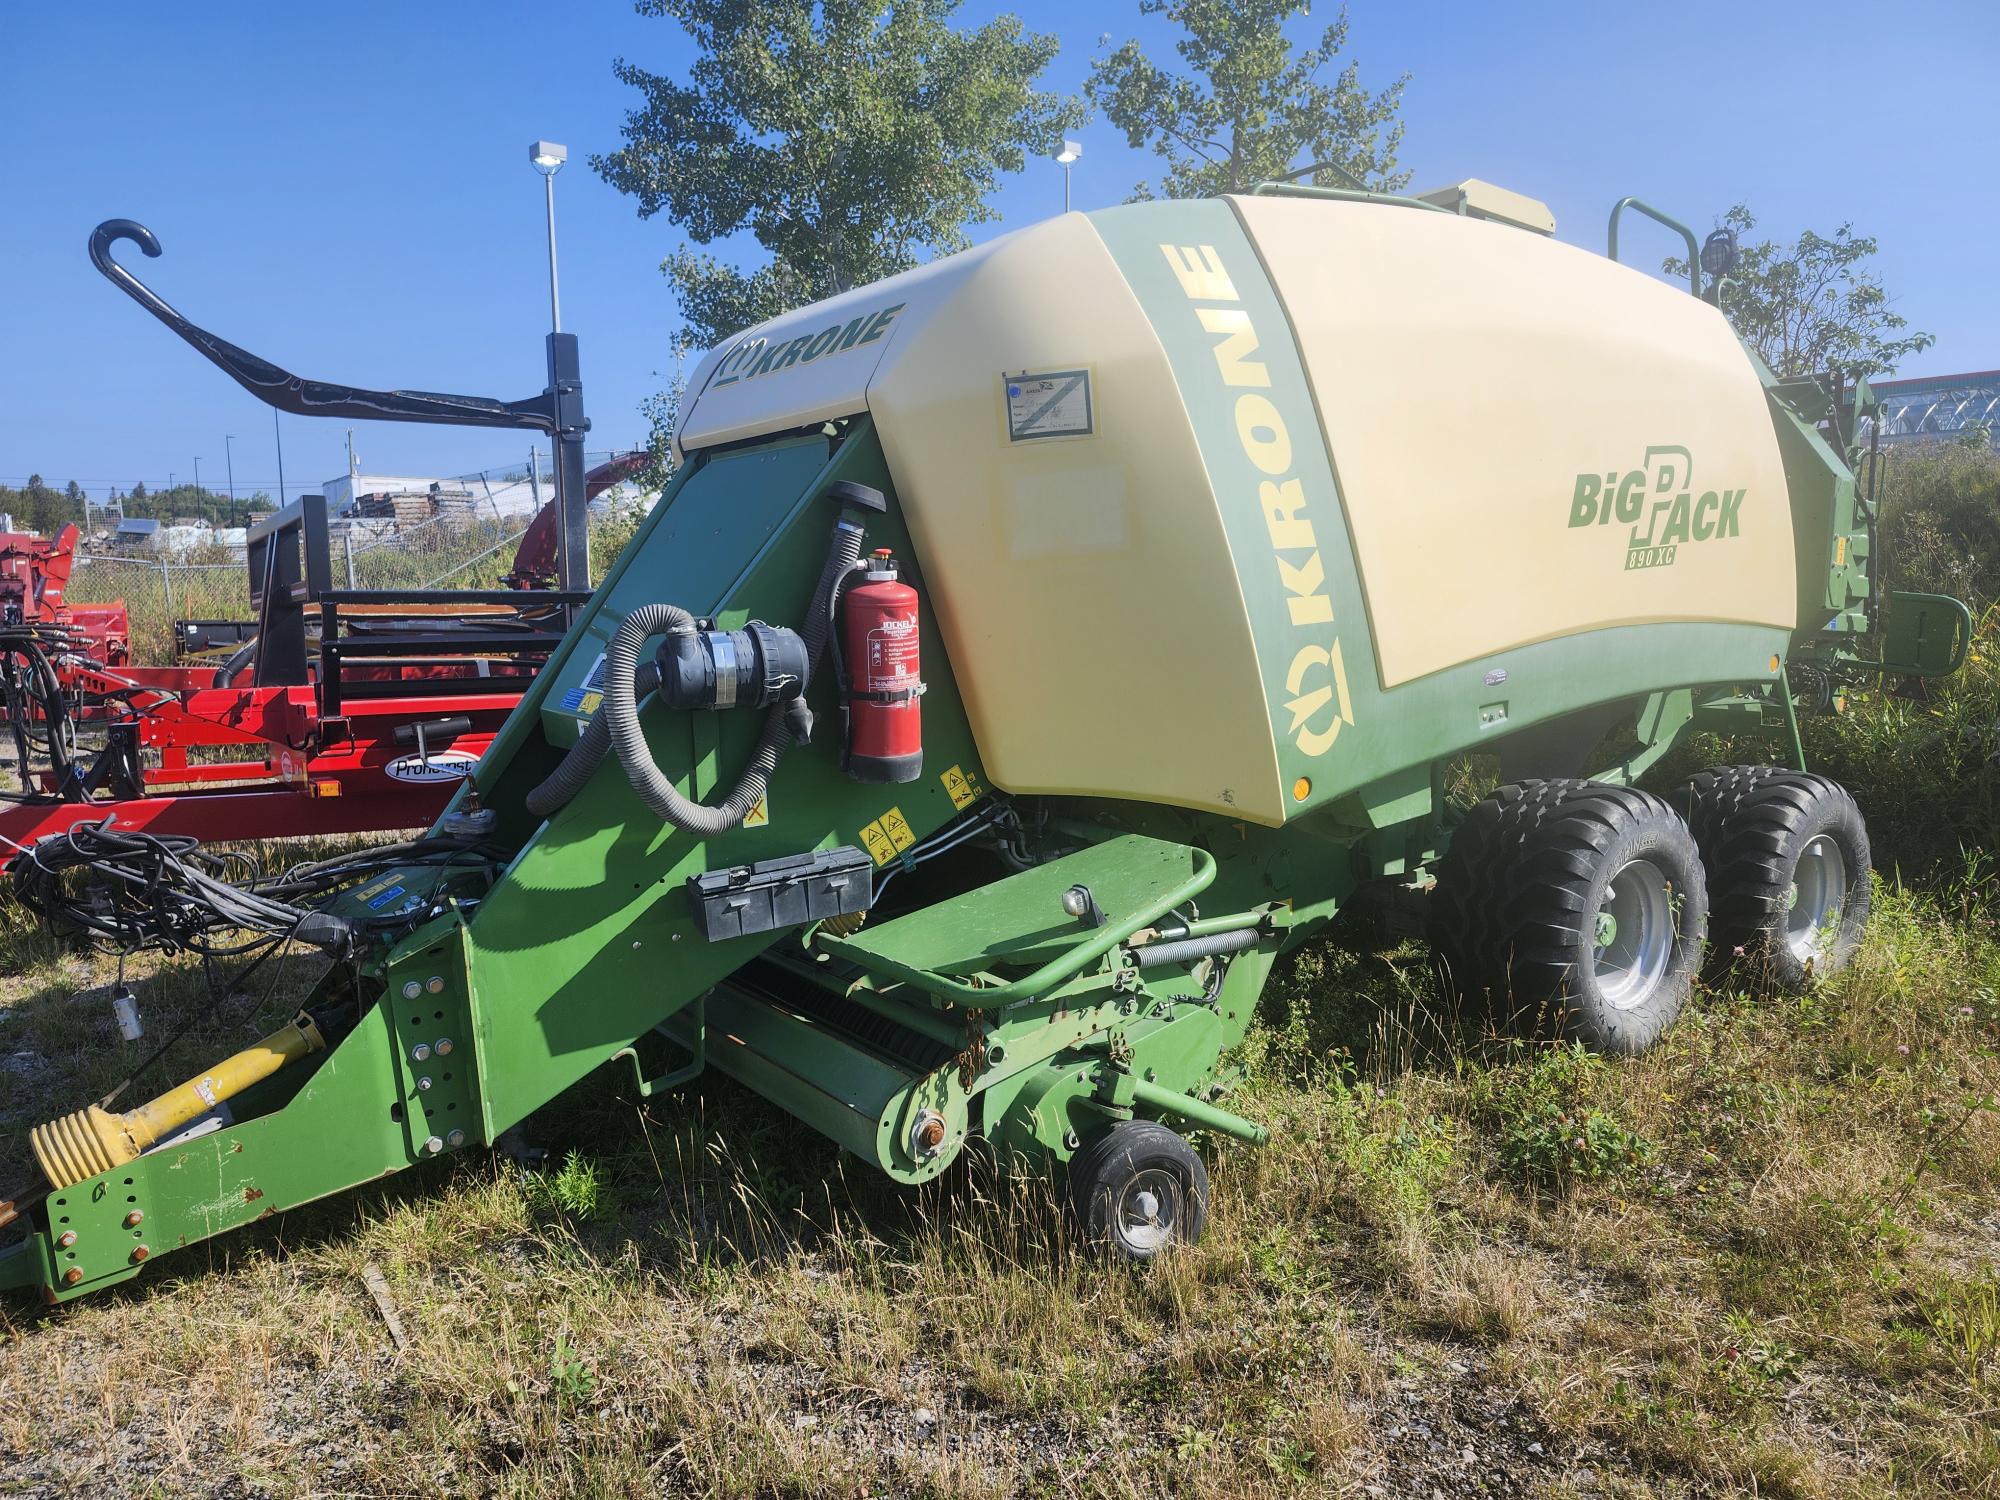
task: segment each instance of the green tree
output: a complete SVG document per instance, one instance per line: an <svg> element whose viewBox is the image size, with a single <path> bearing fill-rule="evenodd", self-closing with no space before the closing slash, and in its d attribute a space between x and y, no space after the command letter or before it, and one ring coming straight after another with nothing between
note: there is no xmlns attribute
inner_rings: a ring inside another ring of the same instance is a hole
<svg viewBox="0 0 2000 1500"><path fill-rule="evenodd" d="M1310 0L1141 0L1141 14L1167 16L1183 33L1175 47L1187 71L1162 69L1132 40L1096 61L1086 92L1134 148L1149 146L1169 164L1157 192L1174 199L1244 190L1302 167L1329 163L1328 185L1400 189L1410 179L1395 167L1404 127L1397 118L1408 73L1377 94L1362 87L1358 64L1350 60L1332 79L1327 76L1347 43L1348 23L1345 10L1305 49L1297 52L1284 30L1287 21L1311 14ZM1141 183L1135 196L1152 197L1155 188Z"/></svg>
<svg viewBox="0 0 2000 1500"><path fill-rule="evenodd" d="M52 525L59 525L61 518L61 494L46 484L42 475L36 473L30 475L24 488L16 492L6 508L13 514L16 526L25 530L46 534Z"/></svg>
<svg viewBox="0 0 2000 1500"><path fill-rule="evenodd" d="M670 481L674 468L671 443L678 421L686 390L685 358L689 351L684 330L675 335L671 344L676 366L667 386L643 399L638 410L647 423L646 463L634 476L635 483L643 490L660 490Z"/></svg>
<svg viewBox="0 0 2000 1500"><path fill-rule="evenodd" d="M748 271L686 246L663 262L693 345L706 348L742 327L966 246L965 226L997 217L987 201L1001 173L1021 171L1029 154L1052 154L1064 130L1081 118L1083 105L1034 86L1058 50L1055 38L1026 31L1015 16L1002 16L970 31L953 26L959 0L637 0L638 13L677 21L697 54L684 84L620 58L614 72L644 96L623 125L624 147L591 163L612 186L635 197L642 218L665 210L698 246L747 232L767 259Z"/></svg>
<svg viewBox="0 0 2000 1500"><path fill-rule="evenodd" d="M1907 320L1894 310L1893 300L1868 262L1878 251L1876 238L1855 234L1851 223L1842 223L1830 237L1807 229L1789 247L1769 238L1753 242L1747 238L1758 222L1747 206L1739 203L1723 214L1721 224L1739 235L1740 261L1724 283L1720 304L1734 328L1781 378L1798 378L1835 372L1846 381L1892 372L1899 361L1932 345L1933 334L1907 331ZM1685 260L1669 259L1663 268L1670 277L1685 278L1689 272Z"/></svg>

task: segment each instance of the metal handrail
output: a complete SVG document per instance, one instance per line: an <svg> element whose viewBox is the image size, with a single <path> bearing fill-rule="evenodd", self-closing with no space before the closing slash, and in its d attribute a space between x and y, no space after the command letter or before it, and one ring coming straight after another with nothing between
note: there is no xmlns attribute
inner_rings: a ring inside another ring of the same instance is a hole
<svg viewBox="0 0 2000 1500"><path fill-rule="evenodd" d="M1608 227L1608 258L1617 262L1619 220L1622 213L1628 207L1679 233L1686 243L1688 252L1688 272L1691 293L1699 299L1701 295L1700 278L1700 251L1694 231L1680 221L1634 196L1628 196L1619 200L1611 211Z"/></svg>

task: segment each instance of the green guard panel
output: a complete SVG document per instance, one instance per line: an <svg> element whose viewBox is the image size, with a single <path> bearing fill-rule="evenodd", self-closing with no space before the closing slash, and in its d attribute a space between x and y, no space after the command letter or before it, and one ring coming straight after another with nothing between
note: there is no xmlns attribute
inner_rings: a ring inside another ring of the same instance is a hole
<svg viewBox="0 0 2000 1500"><path fill-rule="evenodd" d="M477 1003L486 1131L497 1134L736 969L786 931L708 943L695 928L684 882L693 873L844 844L878 848L884 818L893 814L908 838L921 838L960 814L944 779L951 769L984 783L943 650L927 616L920 643L929 691L923 701L925 774L902 786L865 786L847 777L837 765L838 706L825 661L808 694L817 722L813 745L790 749L769 785L769 823L705 840L666 827L638 800L612 754L581 794L535 834L470 920L470 978ZM514 794L504 764L524 723L561 724L561 697L579 684L626 612L642 603L669 601L733 624L749 618L796 625L825 558L837 509L821 497L843 477L881 489L891 497L890 515L868 519L868 544L910 555L879 448L865 422L830 458L828 440L816 437L718 458L695 467L656 510L501 738L480 775ZM761 712L675 714L656 704L642 716L655 759L686 791L711 801L733 787L763 721ZM910 566L904 575L923 594L922 568Z"/></svg>
<svg viewBox="0 0 2000 1500"><path fill-rule="evenodd" d="M1037 968L1088 939L1094 929L1064 911L1061 897L1073 884L1085 885L1111 924L1162 900L1190 876L1191 864L1187 847L1129 833L1087 847L1039 869L1017 873L888 922L865 927L841 944L844 955L877 954L911 968L956 975L975 973L997 963Z"/></svg>

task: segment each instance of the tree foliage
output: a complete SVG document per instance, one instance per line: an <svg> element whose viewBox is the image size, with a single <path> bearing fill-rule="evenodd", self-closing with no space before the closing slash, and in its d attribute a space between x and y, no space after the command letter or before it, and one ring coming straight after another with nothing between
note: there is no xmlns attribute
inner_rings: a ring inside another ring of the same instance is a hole
<svg viewBox="0 0 2000 1500"><path fill-rule="evenodd" d="M81 506L67 504L65 492L48 486L40 474L32 474L24 486L17 488L0 484L0 515L12 516L14 529L47 535L67 521L82 522Z"/></svg>
<svg viewBox="0 0 2000 1500"><path fill-rule="evenodd" d="M232 500L226 494L184 483L162 491L149 491L141 481L118 504L124 516L160 518L193 517L221 527L243 526L252 512L271 509L271 498L261 491ZM60 489L45 482L41 474L31 474L25 485L15 488L0 483L0 514L12 515L16 529L51 537L66 523L85 524L84 489L73 479ZM90 501L90 518L94 525L102 525L104 510L116 494Z"/></svg>
<svg viewBox="0 0 2000 1500"><path fill-rule="evenodd" d="M2000 455L1983 442L1977 446L1960 441L1897 444L1887 455L1882 533L1878 544L1887 569L1889 587L1952 594L1971 603L1976 615L2000 600Z"/></svg>
<svg viewBox="0 0 2000 1500"><path fill-rule="evenodd" d="M1332 164L1327 185L1400 189L1410 179L1395 166L1404 128L1397 118L1407 74L1376 94L1364 88L1355 61L1328 78L1348 39L1348 20L1344 9L1313 44L1297 52L1283 30L1288 21L1311 14L1310 0L1140 0L1142 14L1167 16L1183 33L1175 47L1187 71L1173 72L1150 60L1133 40L1097 60L1087 87L1089 96L1134 148L1150 146L1168 165L1157 191L1174 199L1240 191L1307 165ZM1152 197L1153 186L1141 183L1135 196Z"/></svg>
<svg viewBox="0 0 2000 1500"><path fill-rule="evenodd" d="M1742 257L1723 285L1721 304L1732 325L1781 378L1797 378L1835 373L1847 381L1893 372L1899 361L1932 345L1934 334L1907 331L1907 320L1894 310L1893 300L1868 262L1878 250L1876 238L1855 234L1851 223L1842 223L1830 237L1807 229L1789 247L1769 238L1755 242L1747 238L1758 222L1748 207L1739 203L1724 213L1721 224L1737 232ZM1685 278L1689 271L1685 260L1669 259L1663 268L1670 277Z"/></svg>
<svg viewBox="0 0 2000 1500"><path fill-rule="evenodd" d="M633 477L641 490L662 490L671 479L675 467L672 452L672 439L678 424L687 384L684 363L689 351L684 330L674 337L672 348L675 360L675 368L667 386L645 397L639 407L640 414L646 421L648 430L644 448L646 461Z"/></svg>
<svg viewBox="0 0 2000 1500"><path fill-rule="evenodd" d="M1034 85L1057 52L1057 41L1005 15L970 31L953 27L960 0L640 0L638 13L677 21L698 52L684 83L620 58L615 74L644 95L623 126L624 147L591 163L611 185L636 198L642 218L664 211L700 246L747 232L769 259L747 271L704 251L683 247L663 262L694 345L709 346L742 327L966 246L965 226L997 217L986 201L1001 173L1020 171L1030 154L1051 155L1083 106Z"/></svg>

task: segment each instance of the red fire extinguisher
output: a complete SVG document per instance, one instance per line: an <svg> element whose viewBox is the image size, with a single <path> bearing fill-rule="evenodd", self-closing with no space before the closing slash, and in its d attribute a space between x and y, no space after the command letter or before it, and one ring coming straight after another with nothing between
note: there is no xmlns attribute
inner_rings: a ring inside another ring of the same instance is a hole
<svg viewBox="0 0 2000 1500"><path fill-rule="evenodd" d="M840 597L840 639L846 674L847 731L846 768L855 779L867 783L900 783L915 780L922 771L920 696L924 693L919 656L919 597L913 588L899 579L895 560L889 549L876 549L870 556L863 581L844 590Z"/></svg>

